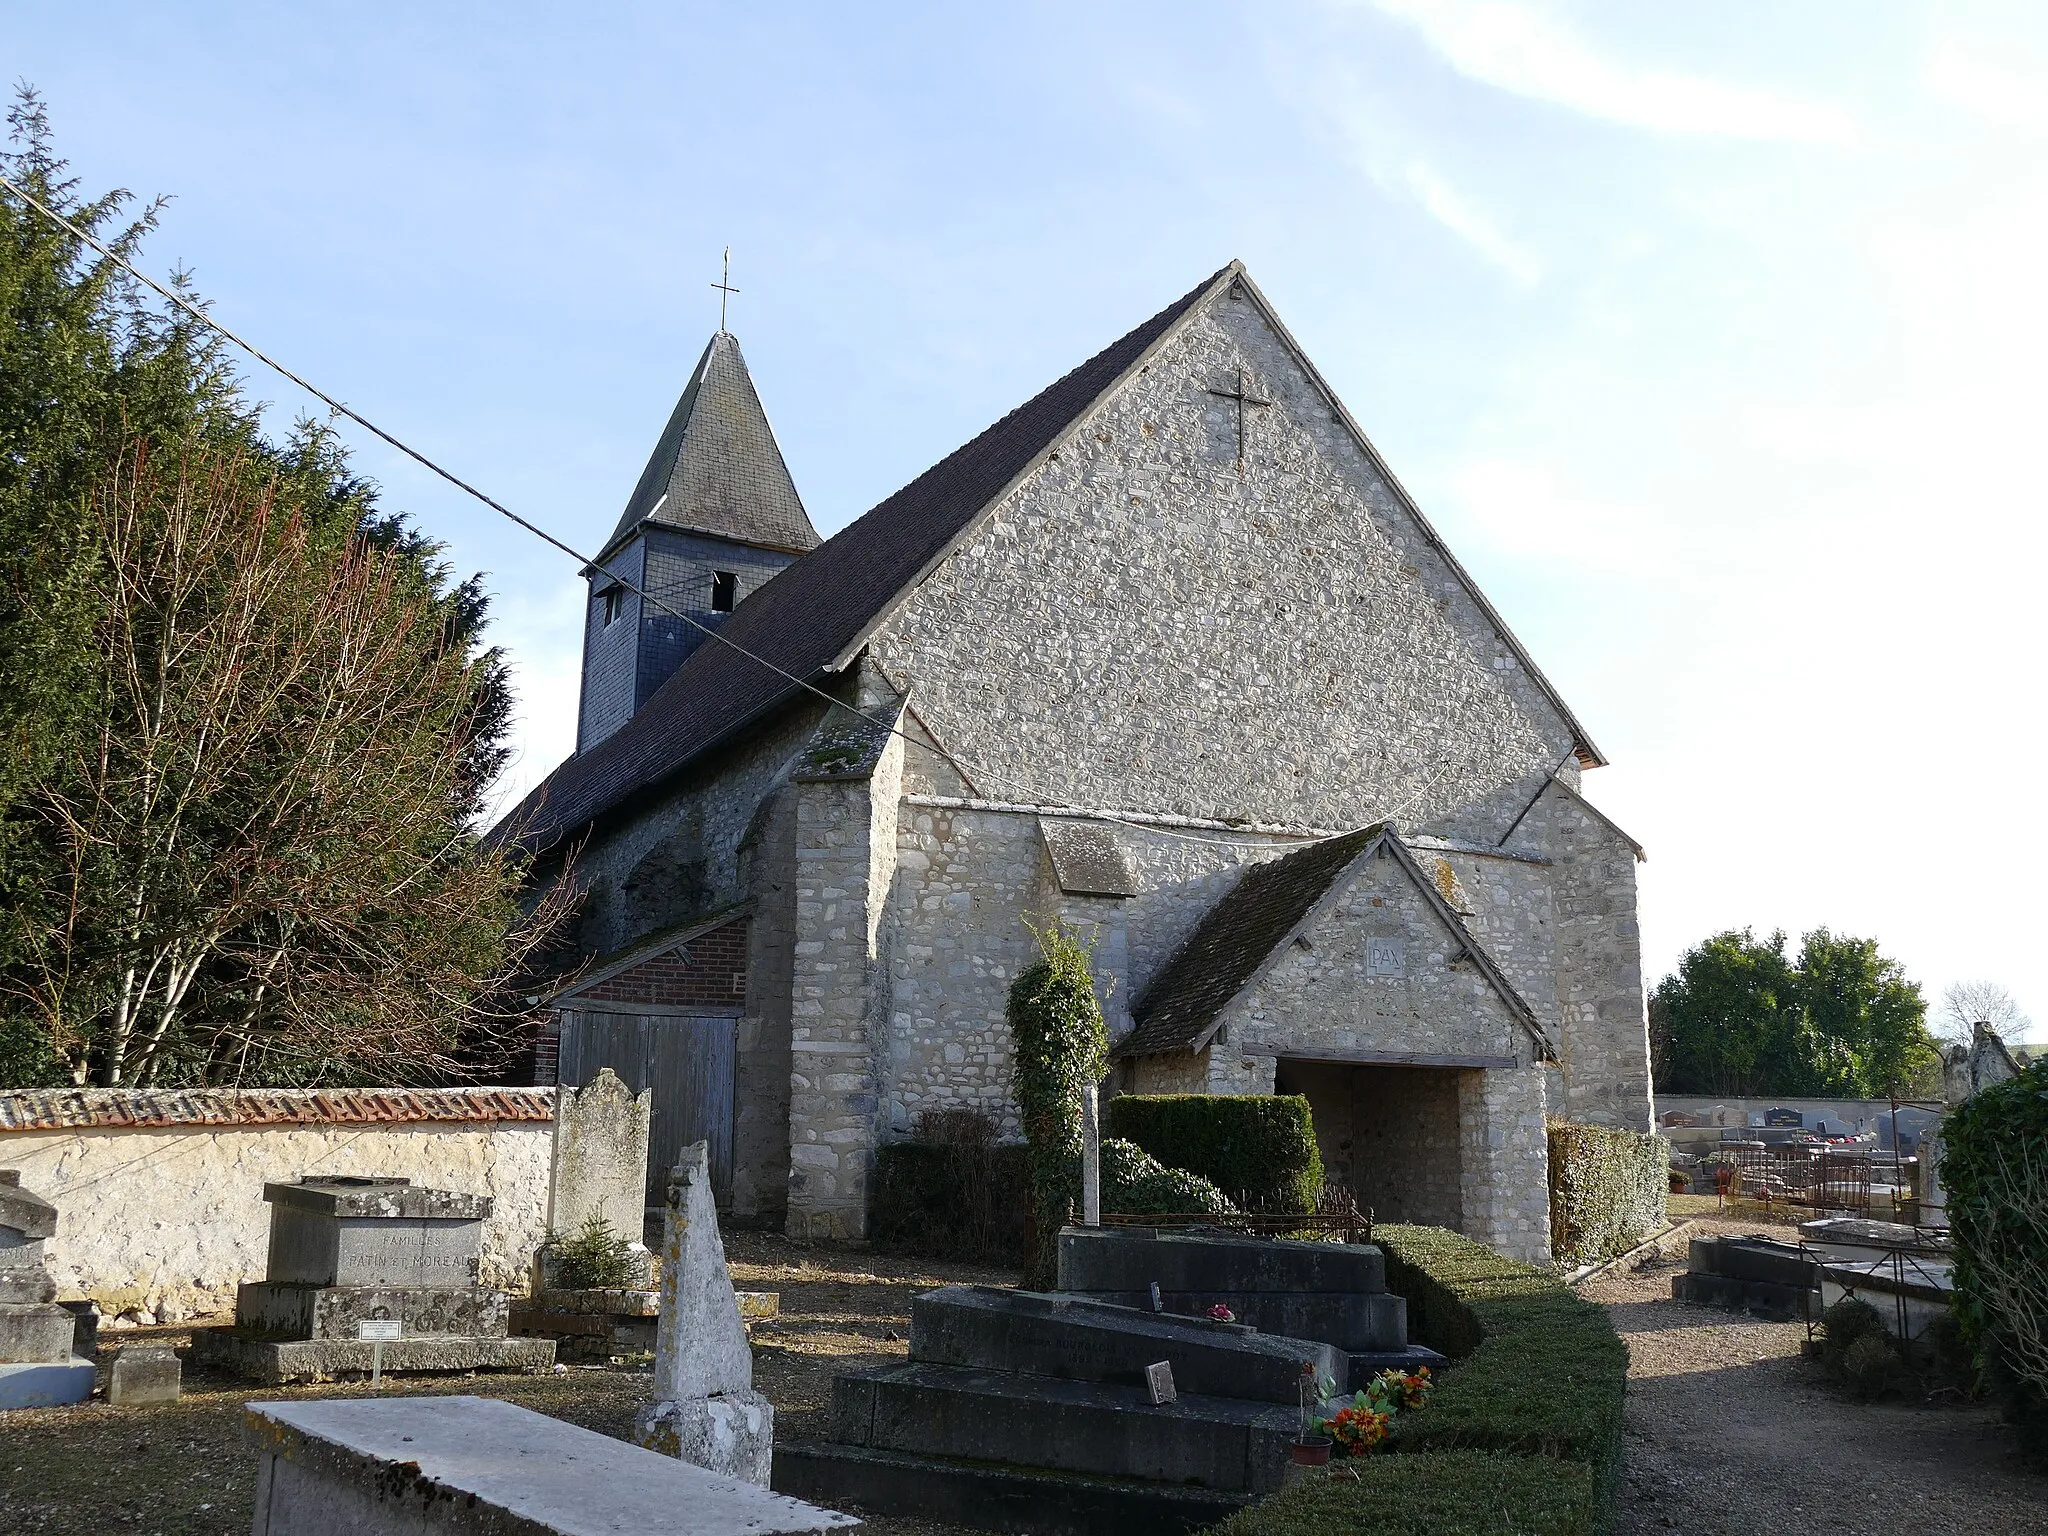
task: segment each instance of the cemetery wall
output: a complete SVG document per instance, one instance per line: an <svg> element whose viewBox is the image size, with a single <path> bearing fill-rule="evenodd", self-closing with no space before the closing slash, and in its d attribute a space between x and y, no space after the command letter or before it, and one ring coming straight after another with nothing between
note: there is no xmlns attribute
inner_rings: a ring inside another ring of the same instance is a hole
<svg viewBox="0 0 2048 1536"><path fill-rule="evenodd" d="M493 1197L493 1214L483 1223L482 1282L523 1290L534 1252L544 1239L553 1137L552 1089L415 1091L41 1090L0 1093L0 1167L21 1169L22 1182L58 1207L58 1229L48 1248L49 1267L65 1298L92 1297L111 1317L139 1310L160 1322L231 1312L237 1285L265 1275L271 1207L262 1199L262 1185L319 1175L402 1176L417 1184Z"/></svg>

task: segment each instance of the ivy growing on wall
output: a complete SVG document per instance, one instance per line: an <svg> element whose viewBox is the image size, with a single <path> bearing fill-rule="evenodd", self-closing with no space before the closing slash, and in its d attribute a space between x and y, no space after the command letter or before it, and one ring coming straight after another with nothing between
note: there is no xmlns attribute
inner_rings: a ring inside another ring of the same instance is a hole
<svg viewBox="0 0 2048 1536"><path fill-rule="evenodd" d="M1058 1233L1080 1191L1083 1087L1099 1081L1107 1069L1108 1036L1094 988L1091 951L1056 921L1037 931L1042 958L1022 973L1010 987L1006 1013L1014 1044L1014 1091L1028 1147L1035 1223L1024 1283L1028 1288L1048 1289L1056 1284Z"/></svg>

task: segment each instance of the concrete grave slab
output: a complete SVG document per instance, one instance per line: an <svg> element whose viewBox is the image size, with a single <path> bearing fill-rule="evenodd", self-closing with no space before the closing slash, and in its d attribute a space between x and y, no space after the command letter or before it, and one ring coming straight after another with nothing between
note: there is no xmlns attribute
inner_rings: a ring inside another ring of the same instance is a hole
<svg viewBox="0 0 2048 1536"><path fill-rule="evenodd" d="M1350 1374L1344 1354L1327 1344L1259 1333L1245 1326L1170 1316L1063 1295L974 1286L947 1286L913 1298L909 1347L913 1360L1083 1381L1142 1383L1147 1366L1163 1360L1170 1364L1174 1381L1181 1392L1297 1405L1304 1365L1325 1379L1342 1380Z"/></svg>
<svg viewBox="0 0 2048 1536"><path fill-rule="evenodd" d="M257 1338L233 1328L194 1329L193 1357L262 1384L333 1380L350 1374L369 1374L373 1367L373 1342L343 1339L282 1340ZM542 1338L478 1338L453 1335L402 1338L382 1344L382 1369L385 1374L451 1372L484 1369L533 1371L546 1370L554 1364L555 1342Z"/></svg>
<svg viewBox="0 0 2048 1536"><path fill-rule="evenodd" d="M603 1536L656 1531L677 1536L764 1536L852 1528L858 1521L497 1400L456 1396L248 1404L245 1435L259 1457L254 1527L259 1536L423 1536L443 1532L474 1536Z"/></svg>
<svg viewBox="0 0 2048 1536"><path fill-rule="evenodd" d="M1373 1294L1386 1292L1384 1255L1377 1246L1249 1237L1233 1234L1118 1226L1063 1229L1059 1239L1059 1290L1082 1292L1143 1292L1155 1281L1165 1293L1249 1293L1272 1292Z"/></svg>
<svg viewBox="0 0 2048 1536"><path fill-rule="evenodd" d="M924 1456L973 1459L1080 1473L1130 1477L1168 1484L1250 1493L1274 1491L1281 1485L1299 1426L1299 1406L1182 1394L1174 1401L1154 1405L1145 1385L1069 1381L914 1362L836 1377L833 1389L833 1436L839 1443Z"/></svg>

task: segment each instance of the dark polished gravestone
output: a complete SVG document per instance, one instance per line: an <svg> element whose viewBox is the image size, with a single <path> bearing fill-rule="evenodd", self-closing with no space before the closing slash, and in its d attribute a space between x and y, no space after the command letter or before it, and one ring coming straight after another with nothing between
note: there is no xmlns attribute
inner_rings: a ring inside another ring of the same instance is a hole
<svg viewBox="0 0 2048 1536"><path fill-rule="evenodd" d="M404 1372L539 1368L553 1364L554 1345L548 1340L507 1337L507 1300L502 1290L478 1285L478 1256L491 1198L414 1186L406 1179L330 1178L264 1186L273 1214L265 1279L239 1287L234 1328L195 1331L194 1355L265 1383L329 1379L340 1373L382 1370Z"/></svg>
<svg viewBox="0 0 2048 1536"><path fill-rule="evenodd" d="M86 1400L94 1389L96 1373L92 1362L74 1354L75 1315L54 1302L55 1286L44 1264L44 1243L56 1233L56 1208L21 1186L18 1170L0 1170L0 1409L64 1405Z"/></svg>
<svg viewBox="0 0 2048 1536"><path fill-rule="evenodd" d="M1384 1253L1374 1245L1285 1240L1222 1232L1119 1226L1064 1229L1059 1240L1059 1291L1130 1307L1150 1307L1155 1288L1164 1313L1201 1317L1220 1305L1260 1333L1329 1344L1349 1357L1348 1368L1334 1375L1340 1388L1356 1390L1385 1368L1441 1367L1445 1361L1437 1352L1408 1342L1405 1298L1386 1290Z"/></svg>
<svg viewBox="0 0 2048 1536"><path fill-rule="evenodd" d="M776 1446L773 1487L796 1497L984 1529L1052 1536L1173 1536L1205 1527L1282 1485L1299 1425L1303 1376L1341 1374L1344 1354L1324 1344L1266 1336L1241 1325L1152 1313L1078 1297L950 1285L913 1299L908 1363L842 1375L834 1381L830 1441ZM1176 1389L1170 1401L1157 1401L1147 1372L1165 1364Z"/></svg>

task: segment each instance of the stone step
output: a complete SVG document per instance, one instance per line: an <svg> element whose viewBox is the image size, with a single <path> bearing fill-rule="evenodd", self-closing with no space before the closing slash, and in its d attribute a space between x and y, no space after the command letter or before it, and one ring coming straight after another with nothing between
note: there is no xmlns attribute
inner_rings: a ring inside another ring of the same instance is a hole
<svg viewBox="0 0 2048 1536"><path fill-rule="evenodd" d="M1378 1247L1136 1227L1065 1228L1059 1236L1059 1290L1089 1293L1144 1292L1155 1282L1165 1291L1227 1294L1282 1292L1373 1294L1386 1292L1384 1255Z"/></svg>
<svg viewBox="0 0 2048 1536"><path fill-rule="evenodd" d="M998 1460L1004 1464L1156 1481L1234 1492L1261 1493L1278 1489L1290 1458L1289 1445L1299 1429L1299 1408L1239 1399L1189 1395L1154 1406L1144 1388L1115 1383L1077 1382L914 1362L836 1377L833 1389L834 1439L841 1443L928 1456Z"/></svg>
<svg viewBox="0 0 2048 1536"><path fill-rule="evenodd" d="M1080 1381L1101 1381L1143 1386L1146 1367L1164 1359L1172 1368L1175 1389L1208 1397L1238 1397L1273 1403L1299 1403L1303 1365L1332 1380L1342 1378L1347 1363L1339 1350L1303 1339L1278 1338L1238 1325L1171 1316L1070 1296L974 1285L948 1285L914 1298L910 1304L910 1359L937 1365L955 1365Z"/></svg>
<svg viewBox="0 0 2048 1536"><path fill-rule="evenodd" d="M778 1492L833 1507L852 1507L869 1514L910 1516L934 1525L1037 1536L1184 1536L1213 1525L1253 1500L1248 1494L948 1458L936 1458L842 1444L814 1443L777 1446L772 1487Z"/></svg>
<svg viewBox="0 0 2048 1536"><path fill-rule="evenodd" d="M1267 1335L1328 1343L1343 1352L1394 1350L1407 1347L1406 1298L1390 1293L1179 1291L1162 1288L1160 1301L1166 1313L1186 1317L1203 1317L1218 1303L1230 1307L1239 1322ZM1134 1309L1150 1310L1149 1291L1109 1291L1085 1293L1092 1299Z"/></svg>
<svg viewBox="0 0 2048 1536"><path fill-rule="evenodd" d="M373 1343L356 1340L280 1340L263 1338L231 1328L200 1328L192 1331L193 1360L208 1363L264 1384L330 1380L349 1373L369 1374L373 1366ZM382 1344L382 1370L388 1373L424 1372L441 1373L480 1369L541 1370L554 1365L555 1344L552 1339L439 1336L402 1338Z"/></svg>
<svg viewBox="0 0 2048 1536"><path fill-rule="evenodd" d="M398 1319L407 1335L456 1335L470 1337L504 1337L508 1324L507 1297L501 1290L477 1286L318 1286L299 1283L265 1281L244 1283L237 1289L236 1326L257 1333L296 1339L355 1340L361 1321Z"/></svg>
<svg viewBox="0 0 2048 1536"><path fill-rule="evenodd" d="M1419 1344L1411 1344L1400 1350L1354 1352L1349 1355L1349 1385L1346 1390L1354 1392L1362 1390L1383 1371L1393 1369L1408 1373L1426 1367L1437 1380L1451 1363L1440 1352Z"/></svg>

